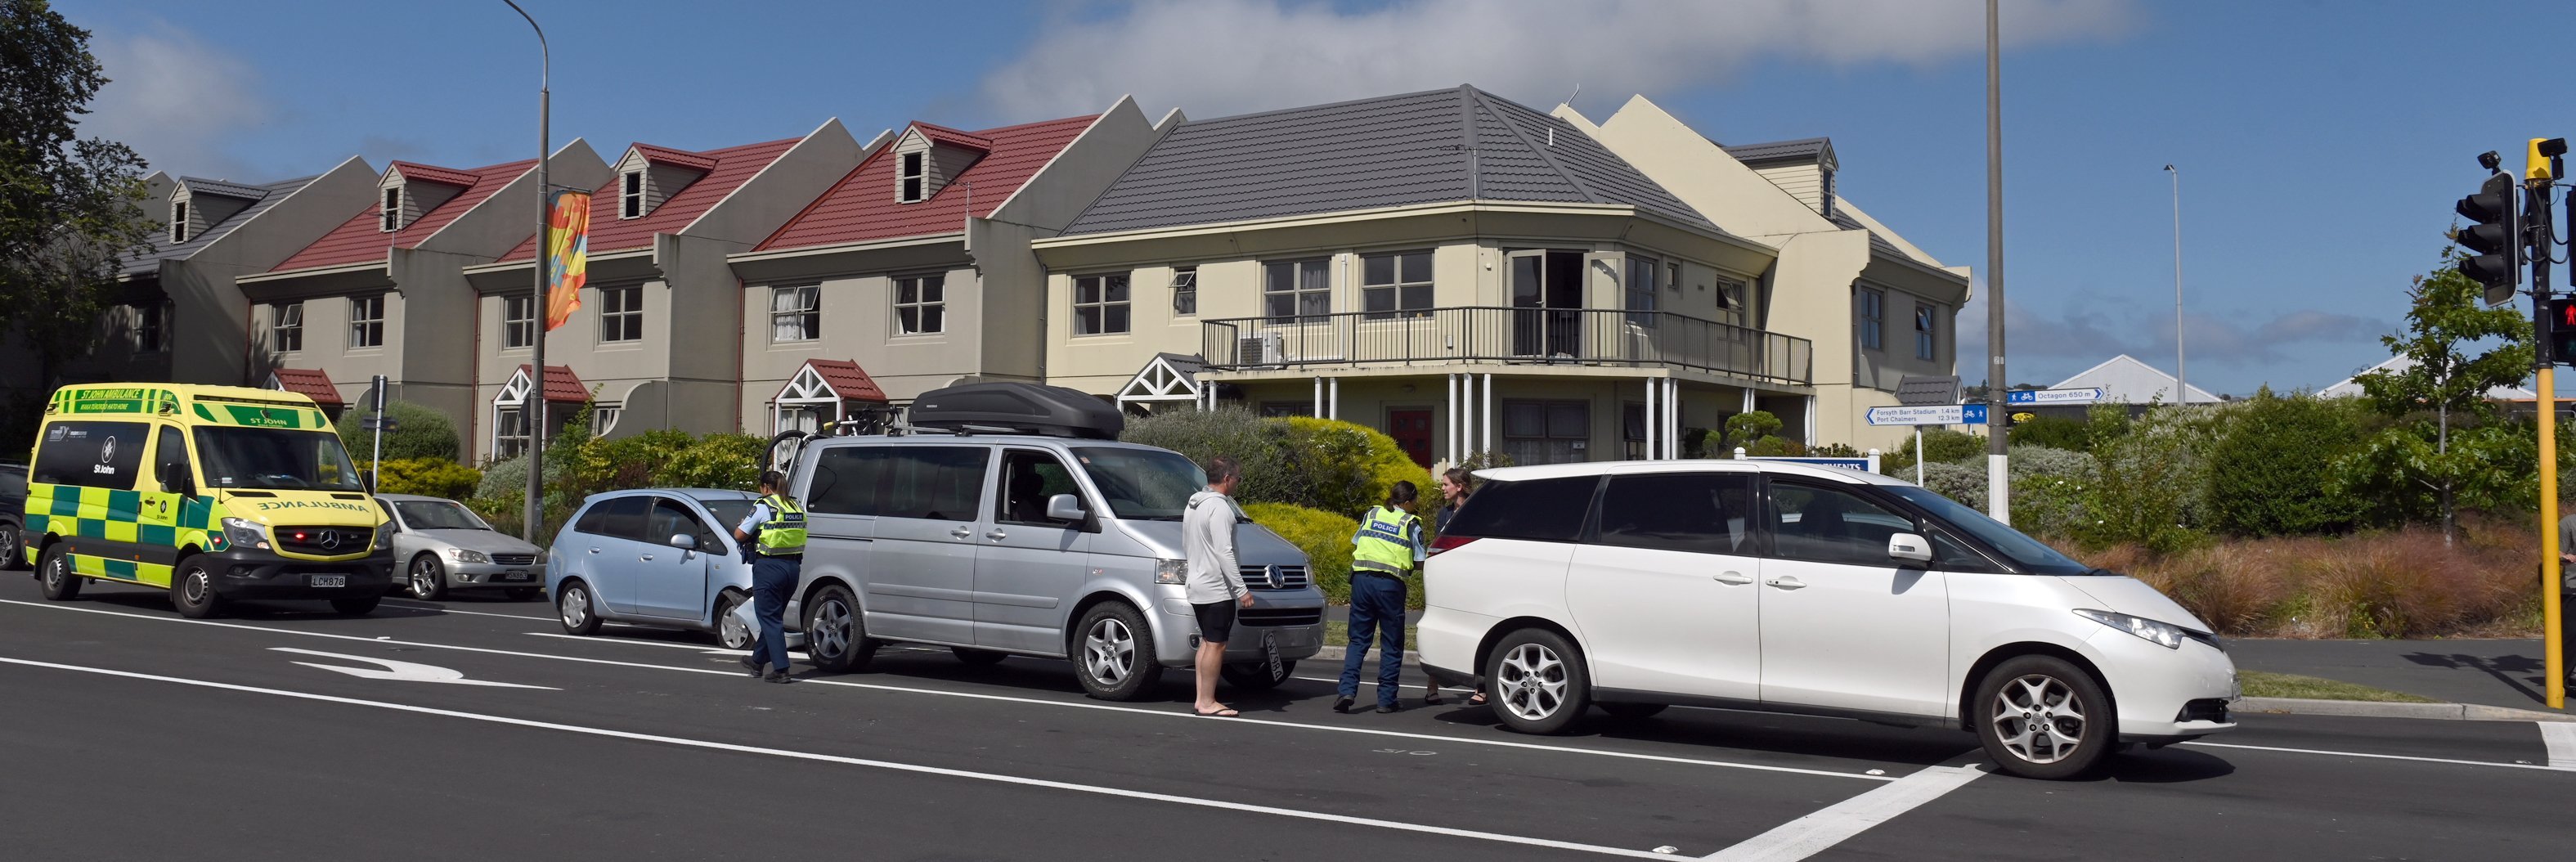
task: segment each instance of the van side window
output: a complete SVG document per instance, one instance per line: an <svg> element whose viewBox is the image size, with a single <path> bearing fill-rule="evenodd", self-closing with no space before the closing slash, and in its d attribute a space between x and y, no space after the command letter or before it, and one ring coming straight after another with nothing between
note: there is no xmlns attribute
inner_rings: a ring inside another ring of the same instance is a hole
<svg viewBox="0 0 2576 862"><path fill-rule="evenodd" d="M189 461L184 435L178 427L164 427L160 433L156 453L154 473L147 478L150 487L159 488L162 478L174 470L183 475L190 475Z"/></svg>
<svg viewBox="0 0 2576 862"><path fill-rule="evenodd" d="M1001 482L997 485L996 520L1001 523L1049 526L1062 526L1061 522L1052 521L1045 516L1047 500L1055 495L1080 493L1070 472L1055 455L1039 450L1010 449L1005 451L1002 461Z"/></svg>
<svg viewBox="0 0 2576 862"><path fill-rule="evenodd" d="M1886 548L1889 538L1899 532L1918 532L1914 519L1891 511L1852 492L1817 484L1775 480L1771 484L1771 499L1776 520L1773 525L1775 555L1782 558L1876 567L1893 567Z"/></svg>
<svg viewBox="0 0 2576 862"><path fill-rule="evenodd" d="M882 447L843 446L822 449L817 457L803 500L809 512L819 514L874 516L881 514L881 490L884 480L887 449Z"/></svg>
<svg viewBox="0 0 2576 862"><path fill-rule="evenodd" d="M138 422L61 421L44 427L32 472L33 483L129 490L136 488L137 472L143 463L150 425Z"/></svg>
<svg viewBox="0 0 2576 862"><path fill-rule="evenodd" d="M1582 476L1505 482L1489 482L1475 492L1450 523L1449 535L1537 541L1570 542L1580 538L1600 476Z"/></svg>
<svg viewBox="0 0 2576 862"><path fill-rule="evenodd" d="M976 520L991 451L988 447L901 446L887 448L880 516L889 517L965 521Z"/></svg>
<svg viewBox="0 0 2576 862"><path fill-rule="evenodd" d="M1747 556L1757 554L1759 523L1753 503L1753 475L1721 472L1679 473L1613 476L1603 496L1598 541L1606 545L1654 550Z"/></svg>

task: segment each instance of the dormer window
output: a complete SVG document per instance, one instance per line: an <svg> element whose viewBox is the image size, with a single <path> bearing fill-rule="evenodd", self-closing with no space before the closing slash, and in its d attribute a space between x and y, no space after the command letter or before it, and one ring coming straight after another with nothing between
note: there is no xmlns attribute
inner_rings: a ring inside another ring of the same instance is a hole
<svg viewBox="0 0 2576 862"><path fill-rule="evenodd" d="M1828 167L1821 170L1821 195L1820 214L1828 218L1833 217L1836 197L1835 180L1835 172L1832 168Z"/></svg>
<svg viewBox="0 0 2576 862"><path fill-rule="evenodd" d="M188 237L188 202L180 201L172 204L170 223L171 229L171 240L174 244L186 242Z"/></svg>
<svg viewBox="0 0 2576 862"><path fill-rule="evenodd" d="M625 172L621 177L620 210L620 217L624 219L640 218L645 212L644 172L639 170Z"/></svg>
<svg viewBox="0 0 2576 862"><path fill-rule="evenodd" d="M380 212L380 232L393 232L400 229L402 209L401 200L401 190L398 186L383 189L383 196Z"/></svg>
<svg viewBox="0 0 2576 862"><path fill-rule="evenodd" d="M900 190L899 201L905 203L917 202L924 199L927 181L926 152L915 151L902 154L899 174Z"/></svg>

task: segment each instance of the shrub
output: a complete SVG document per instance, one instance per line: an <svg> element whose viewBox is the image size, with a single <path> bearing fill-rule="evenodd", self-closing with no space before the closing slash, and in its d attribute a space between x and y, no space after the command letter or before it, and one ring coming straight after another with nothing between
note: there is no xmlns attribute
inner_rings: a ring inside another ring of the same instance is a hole
<svg viewBox="0 0 2576 862"><path fill-rule="evenodd" d="M1988 442L1982 437L1946 428L1927 428L1922 431L1923 447L1930 457L1921 459L1928 465L1955 462L1961 459L1985 454ZM1909 434L1893 455L1882 458L1882 473L1910 478L1912 466L1918 461L1913 436Z"/></svg>
<svg viewBox="0 0 2576 862"><path fill-rule="evenodd" d="M1304 484L1308 477L1288 461L1290 428L1286 422L1261 417L1247 410L1226 407L1211 411L1179 411L1160 413L1129 423L1119 437L1123 441L1169 449L1202 464L1219 454L1234 457L1243 468L1244 477L1234 496L1240 501L1301 504L1310 497Z"/></svg>
<svg viewBox="0 0 2576 862"><path fill-rule="evenodd" d="M459 457L459 437L452 422L444 414L425 406L403 401L388 401L385 413L396 421L396 430L383 434L383 456L387 461L429 459L453 461ZM336 424L336 430L355 459L372 457L374 432L363 430L361 423L368 413L363 406L353 405L345 411Z"/></svg>
<svg viewBox="0 0 2576 862"><path fill-rule="evenodd" d="M2466 540L2445 546L2438 528L2422 525L2337 538L2281 537L2237 541L2160 554L2134 543L2070 551L2084 563L2129 574L2166 593L2221 634L2236 637L2356 638L2417 638L2442 636L2529 637L2538 633L2537 596L2531 588L2535 537L2528 528L2473 521Z"/></svg>
<svg viewBox="0 0 2576 862"><path fill-rule="evenodd" d="M755 491L767 451L768 441L751 435L719 433L703 436L657 465L655 485L667 487L695 487Z"/></svg>
<svg viewBox="0 0 2576 862"><path fill-rule="evenodd" d="M2123 405L2098 405L2094 410L2092 449L2098 473L2081 498L2090 523L2078 525L2077 534L2095 547L2133 541L2160 553L2175 552L2205 539L2208 452L2241 404L2158 408L2129 422Z"/></svg>
<svg viewBox="0 0 2576 862"><path fill-rule="evenodd" d="M2343 494L2331 478L2333 461L2354 448L2357 435L2351 406L2299 394L2285 398L2274 395L2267 386L2241 408L2216 439L2208 454L2210 488L2208 492L2210 523L2215 529L2242 536L2304 535L2324 533L2347 527L2359 517L2361 505Z"/></svg>
<svg viewBox="0 0 2576 862"><path fill-rule="evenodd" d="M1250 503L1243 507L1256 523L1268 528L1299 548L1308 558L1310 575L1332 604L1348 604L1349 585L1352 545L1351 540L1358 528L1357 520L1330 512L1280 503Z"/></svg>
<svg viewBox="0 0 2576 862"><path fill-rule="evenodd" d="M1288 463L1304 474L1305 498L1291 502L1325 511L1357 515L1386 500L1390 488L1398 481L1411 481L1419 493L1413 509L1417 514L1428 510L1426 501L1432 496L1429 472L1412 461L1392 438L1371 428L1343 421L1292 416L1284 421L1290 427Z"/></svg>
<svg viewBox="0 0 2576 862"><path fill-rule="evenodd" d="M2031 419L2011 424L2007 434L2008 443L2012 446L2033 445L2075 451L2088 449L2090 431L2083 421L2061 417L2037 416Z"/></svg>
<svg viewBox="0 0 2576 862"><path fill-rule="evenodd" d="M377 489L379 493L424 495L462 500L477 493L482 474L472 468L439 459L389 459L380 464ZM362 475L369 470L370 465L361 462L358 467Z"/></svg>

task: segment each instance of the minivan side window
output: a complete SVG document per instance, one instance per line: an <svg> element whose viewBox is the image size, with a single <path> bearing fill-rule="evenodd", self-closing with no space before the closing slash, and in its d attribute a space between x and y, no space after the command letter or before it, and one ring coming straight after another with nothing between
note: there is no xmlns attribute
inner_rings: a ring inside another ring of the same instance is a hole
<svg viewBox="0 0 2576 862"><path fill-rule="evenodd" d="M1505 482L1488 482L1474 493L1451 522L1446 534L1471 537L1560 542L1576 541L1581 535L1600 476L1580 476Z"/></svg>
<svg viewBox="0 0 2576 862"><path fill-rule="evenodd" d="M1038 450L1010 449L1003 453L1001 479L996 488L995 517L999 523L1050 526L1062 526L1062 522L1052 521L1045 516L1047 501L1056 494L1080 494L1071 473L1054 454Z"/></svg>
<svg viewBox="0 0 2576 862"><path fill-rule="evenodd" d="M991 450L987 447L903 446L887 448L880 517L967 521L977 519Z"/></svg>
<svg viewBox="0 0 2576 862"><path fill-rule="evenodd" d="M1603 545L1665 551L1748 556L1758 553L1759 520L1754 502L1754 478L1751 474L1719 472L1614 475L1603 493L1598 540Z"/></svg>
<svg viewBox="0 0 2576 862"><path fill-rule="evenodd" d="M822 449L818 455L808 483L804 502L810 513L824 514L874 516L880 514L881 489L888 449L883 447L843 446Z"/></svg>
<svg viewBox="0 0 2576 862"><path fill-rule="evenodd" d="M134 490L137 471L143 463L150 425L137 422L60 421L44 427L32 471L33 483L71 485L118 490Z"/></svg>
<svg viewBox="0 0 2576 862"><path fill-rule="evenodd" d="M1773 546L1778 557L1819 562L1893 568L1887 542L1893 534L1918 532L1914 520L1846 490L1815 484L1775 480L1771 483L1771 499L1775 517Z"/></svg>

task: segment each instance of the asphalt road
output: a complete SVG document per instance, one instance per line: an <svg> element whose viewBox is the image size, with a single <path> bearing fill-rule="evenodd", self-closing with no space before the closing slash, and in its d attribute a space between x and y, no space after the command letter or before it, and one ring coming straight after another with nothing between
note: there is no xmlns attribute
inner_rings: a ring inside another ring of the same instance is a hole
<svg viewBox="0 0 2576 862"><path fill-rule="evenodd" d="M2098 780L2049 784L1990 774L1967 734L1685 708L1636 723L1600 719L1575 736L1540 738L1504 733L1483 708L1418 706L1391 715L1331 713L1331 667L1309 663L1280 691L1231 695L1243 719L1189 717L1187 673L1168 674L1159 701L1118 705L1084 699L1063 663L1018 658L970 669L941 650L890 649L869 673L763 685L704 638L618 628L588 639L565 638L543 603L464 597L437 604L392 600L366 619L333 619L317 604L251 605L225 621L179 620L159 592L93 585L79 602L45 603L22 573L0 576L0 719L12 729L0 754L0 859L537 859L1320 859L1707 857L1739 859L2564 859L2576 852L2576 769L2558 769L2536 724L2249 716L2233 734L2126 757Z"/></svg>

